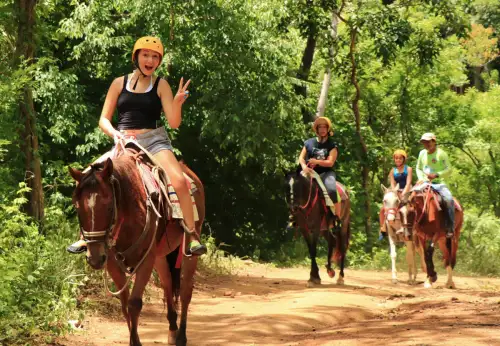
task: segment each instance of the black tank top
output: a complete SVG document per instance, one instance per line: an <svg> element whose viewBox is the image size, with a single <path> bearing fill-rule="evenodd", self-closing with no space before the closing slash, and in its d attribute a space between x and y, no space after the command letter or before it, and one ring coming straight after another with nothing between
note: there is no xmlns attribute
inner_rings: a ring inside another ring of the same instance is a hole
<svg viewBox="0 0 500 346"><path fill-rule="evenodd" d="M161 101L157 93L158 84L161 78L157 78L151 90L144 93L135 93L131 92L126 89L128 75L124 75L124 80L123 87L117 101L118 117L118 122L117 126L118 130L137 129L152 129L156 128L156 121L161 119L160 118L162 107Z"/></svg>

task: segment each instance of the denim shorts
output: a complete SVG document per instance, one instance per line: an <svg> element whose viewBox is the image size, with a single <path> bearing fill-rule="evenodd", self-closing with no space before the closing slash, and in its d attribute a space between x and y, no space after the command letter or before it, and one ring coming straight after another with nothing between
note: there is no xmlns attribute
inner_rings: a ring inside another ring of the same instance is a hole
<svg viewBox="0 0 500 346"><path fill-rule="evenodd" d="M164 127L159 127L159 128L149 131L145 133L135 135L134 137L140 145L144 147L152 156L163 150L168 150L173 151L173 147L166 131ZM126 138L129 136L125 136Z"/></svg>

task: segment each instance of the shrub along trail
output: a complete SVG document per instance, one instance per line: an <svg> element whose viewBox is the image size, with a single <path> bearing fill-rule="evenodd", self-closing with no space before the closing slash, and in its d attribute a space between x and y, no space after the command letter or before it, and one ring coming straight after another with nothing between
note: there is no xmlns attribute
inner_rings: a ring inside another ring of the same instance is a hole
<svg viewBox="0 0 500 346"><path fill-rule="evenodd" d="M346 286L338 286L322 271L323 284L316 288L306 288L307 268L278 269L249 262L237 275L227 276L203 274L198 275L188 322L188 344L193 345L426 345L500 345L500 279L485 278L455 277L456 291L442 288L446 279L444 275L440 275L434 289L428 290L423 288L423 274L419 274L420 283L414 287L402 282L392 285L390 272L346 270ZM57 341L61 346L88 345L94 346L128 345L128 330L119 312L119 301L114 298L102 298L98 305L102 308L83 321L83 329ZM166 345L168 324L159 289L150 284L146 301L141 316L139 331L143 345ZM400 273L400 279L406 279L405 273Z"/></svg>

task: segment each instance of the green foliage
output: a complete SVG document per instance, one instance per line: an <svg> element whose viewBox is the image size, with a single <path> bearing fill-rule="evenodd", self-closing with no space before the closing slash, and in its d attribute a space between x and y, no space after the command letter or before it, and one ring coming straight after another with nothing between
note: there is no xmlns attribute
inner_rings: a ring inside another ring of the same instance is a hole
<svg viewBox="0 0 500 346"><path fill-rule="evenodd" d="M496 260L500 255L500 222L498 218L489 213L479 215L473 212L466 214L463 232L461 238L459 252L459 267L461 271L474 274L500 276L500 268Z"/></svg>
<svg viewBox="0 0 500 346"><path fill-rule="evenodd" d="M19 208L24 202L22 197L18 197L9 205L1 204L0 209L0 270L3 274L0 284L0 342L8 344L39 336L46 332L59 333L68 328L67 320L77 318L76 302L75 297L84 279L82 258L69 257L65 251L65 246L74 236L74 225L68 223L63 212L56 207L47 207L46 214L45 235L39 234L38 228ZM22 185L17 194L21 196L25 189Z"/></svg>
<svg viewBox="0 0 500 346"><path fill-rule="evenodd" d="M326 66L333 72L326 114L333 121L340 154L335 166L338 179L349 188L352 201L352 236L347 262L354 267L386 268L390 265L386 241L376 242L381 194L378 187L393 165L391 154L396 147L409 150L408 164L414 166L420 147L418 140L423 132L433 131L453 161L454 170L449 180L450 189L465 205L466 219L457 269L498 276L496 262L487 258L497 258L500 181L497 161L500 153L498 134L500 99L495 41L500 27L498 0L418 1L285 1L276 0L138 1L41 1L36 8L36 60L14 65L17 28L11 0L0 0L0 223L0 269L8 274L0 288L0 343L48 330L58 332L64 328L75 306L74 298L83 277L83 258L66 256L63 248L75 238L74 211L69 200L74 185L67 173L67 165L83 167L112 146L96 125L106 92L113 79L131 71L130 53L136 37L157 34L163 41L167 51L159 73L167 79L175 93L180 77L191 78L190 97L183 107L183 123L179 130L169 130L174 146L204 183L207 200L206 229L210 229L209 245L211 254L201 261L204 267L215 267L217 272L230 273L240 264L234 255L247 256L256 261L277 261L280 265L307 264L309 260L304 242L284 230L287 215L282 174L295 168L304 139L313 135L308 124L303 123L301 108L315 110ZM19 120L19 105L25 86L33 91L39 136L47 219L42 230L23 213L25 200L16 190L26 173ZM354 89L351 83L350 42L352 28L358 32L355 59L361 91L361 129L368 148L370 215L366 211L360 169L361 148L355 130L351 105ZM304 83L308 97L297 97L295 88L306 40L311 34L316 38L316 50L308 81ZM331 12L337 10L344 3L335 41L330 38ZM475 42L469 35L480 24L486 28ZM369 215L373 233L364 233L364 223ZM326 249L323 241L318 254L325 259ZM477 61L488 66L474 70ZM328 52L334 47L333 63Z"/></svg>

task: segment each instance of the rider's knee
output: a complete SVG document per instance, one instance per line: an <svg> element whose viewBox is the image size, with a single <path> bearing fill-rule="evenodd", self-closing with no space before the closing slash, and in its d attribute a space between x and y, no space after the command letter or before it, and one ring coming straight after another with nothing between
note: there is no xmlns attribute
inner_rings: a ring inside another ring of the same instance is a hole
<svg viewBox="0 0 500 346"><path fill-rule="evenodd" d="M188 188L184 177L181 173L180 175L175 174L171 176L170 175L171 183L172 185L177 194L189 193L188 192Z"/></svg>

